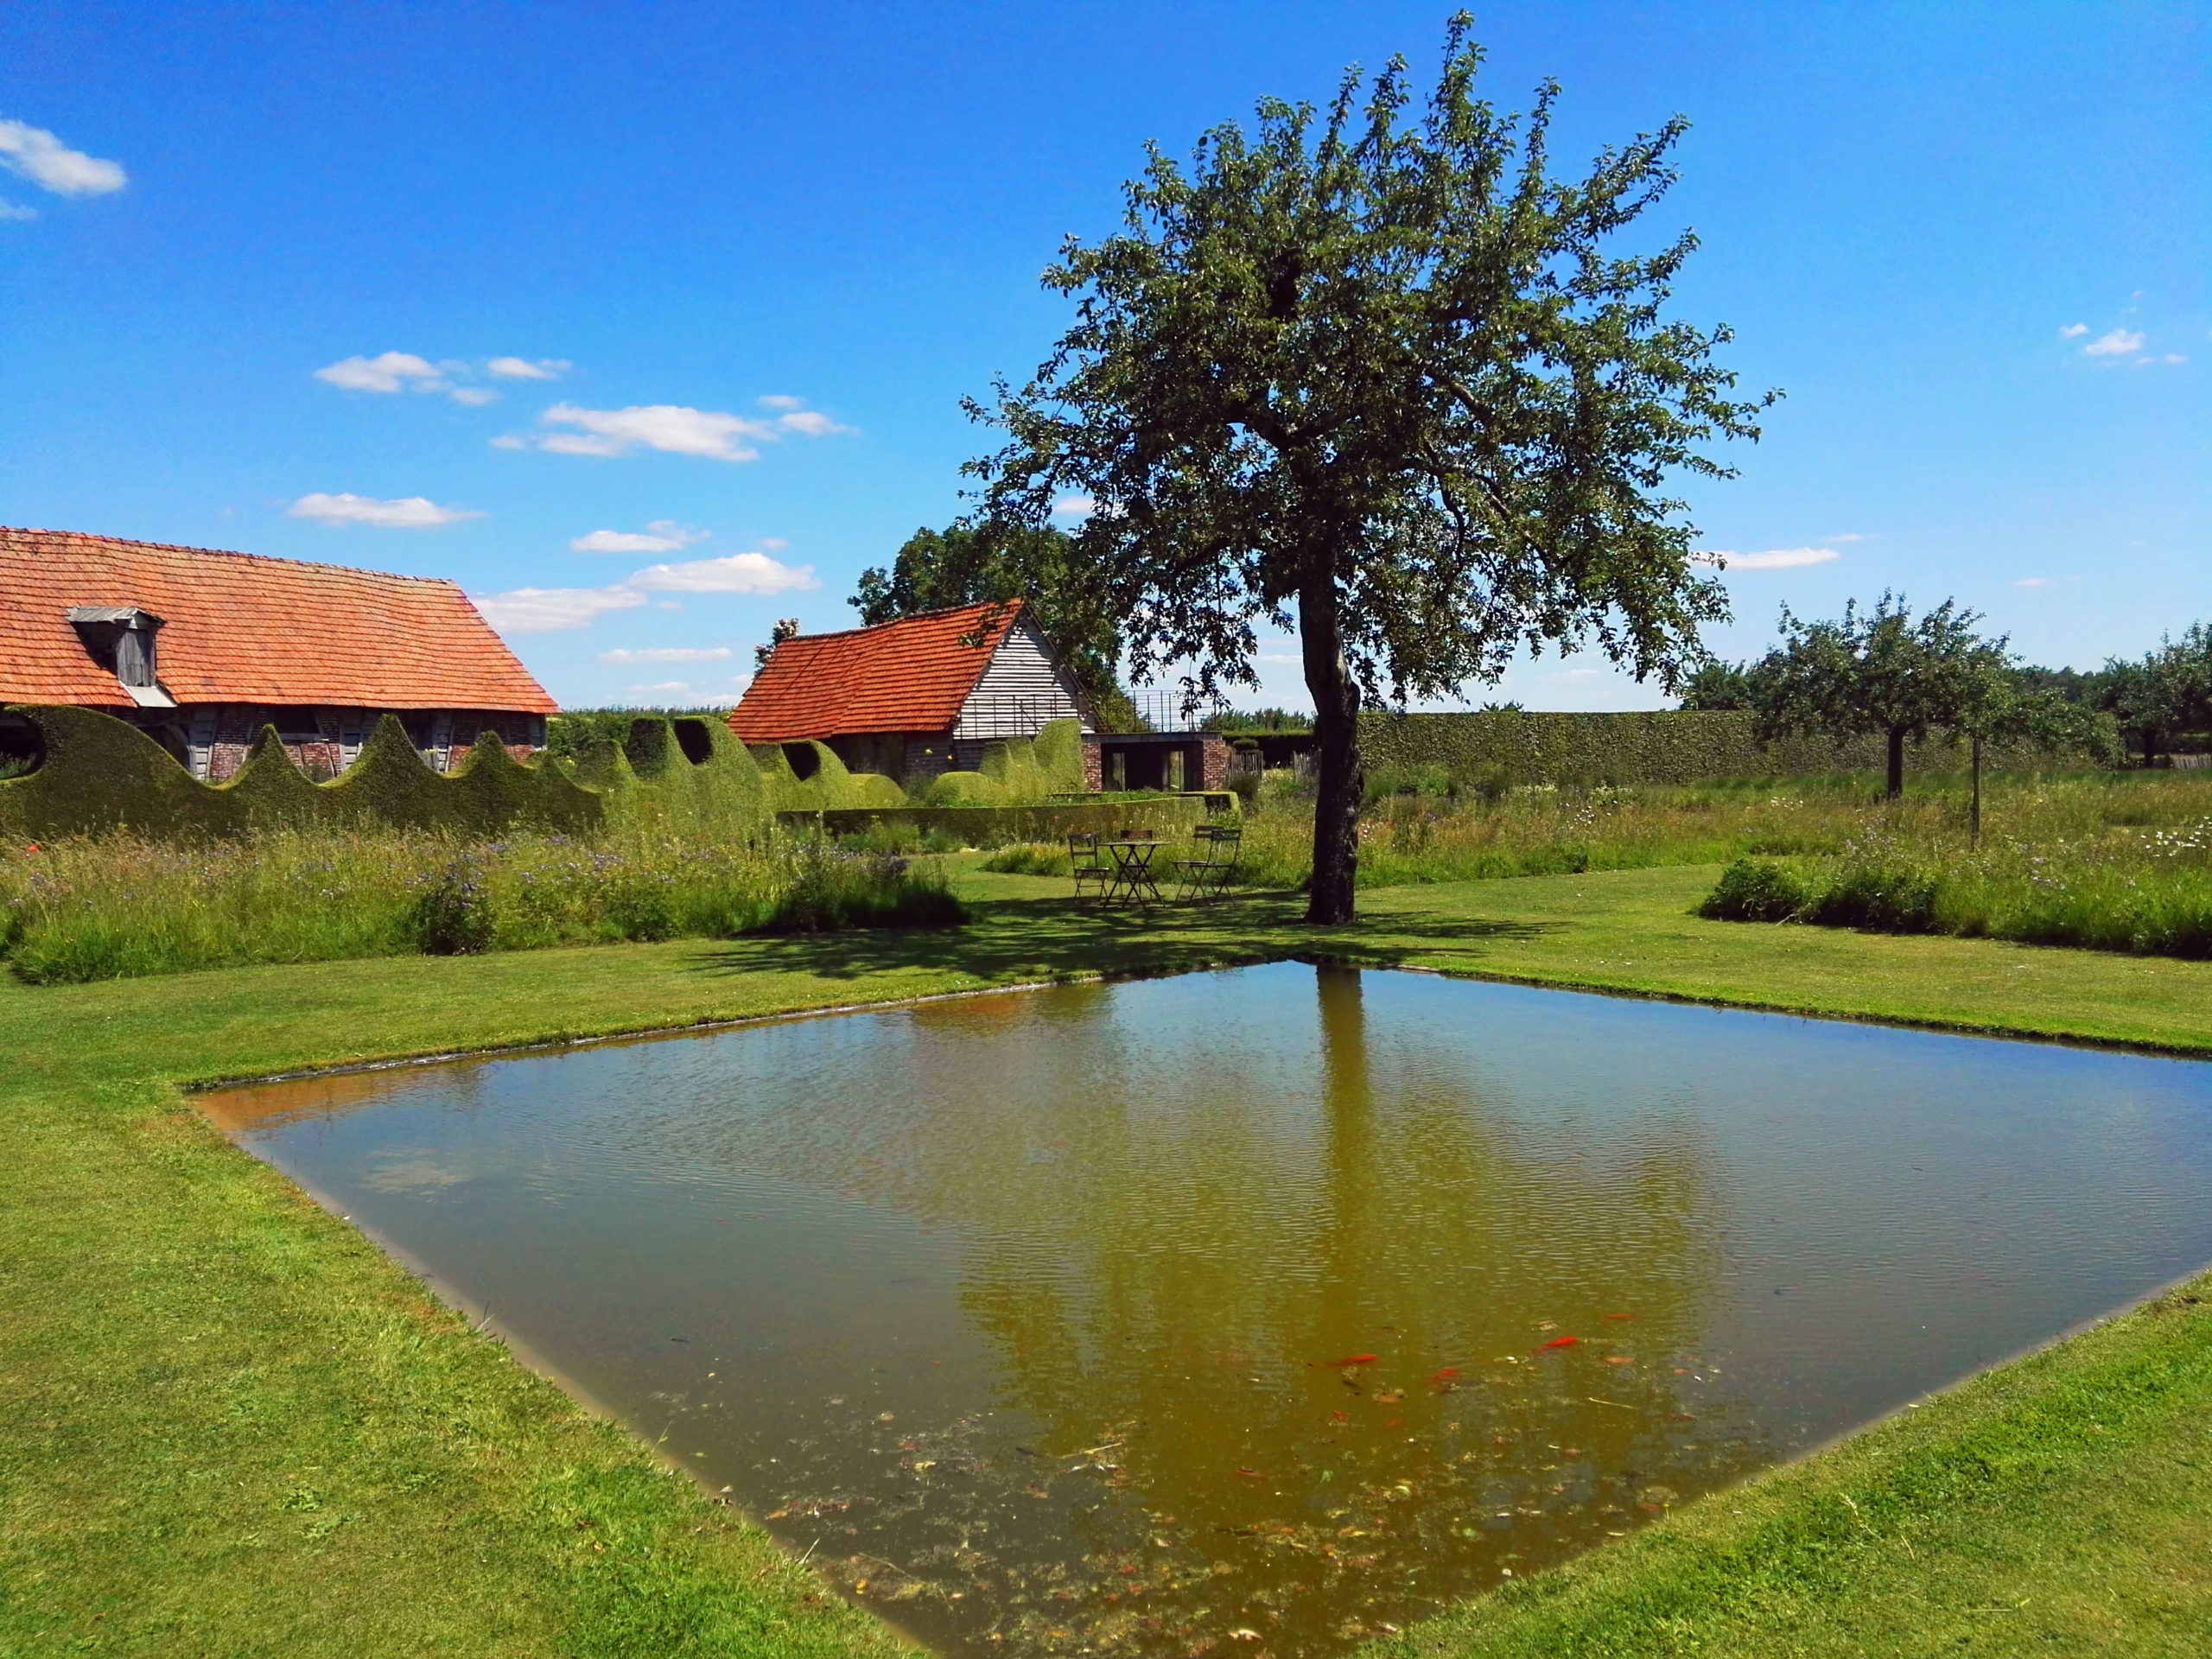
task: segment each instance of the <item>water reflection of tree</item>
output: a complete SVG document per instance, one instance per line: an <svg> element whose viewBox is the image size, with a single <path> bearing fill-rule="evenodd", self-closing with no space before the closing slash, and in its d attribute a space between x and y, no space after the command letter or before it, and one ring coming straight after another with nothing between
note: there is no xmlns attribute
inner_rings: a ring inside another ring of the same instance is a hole
<svg viewBox="0 0 2212 1659"><path fill-rule="evenodd" d="M995 1007L988 1046L957 1007L937 1012L905 1055L907 1084L897 1122L872 1135L842 1109L815 1128L816 1147L843 1146L844 1177L877 1197L977 1239L965 1302L1001 1352L1012 1396L1081 1440L1103 1422L1141 1415L1167 1434L1181 1427L1212 1446L1274 1420L1284 1432L1358 1400L1325 1361L1373 1351L1368 1381L1408 1390L1402 1417L1442 1420L1471 1401L1421 1389L1425 1377L1448 1365L1473 1376L1510 1376L1497 1357L1535 1350L1539 1319L1593 1340L1613 1332L1649 1361L1694 1348L1714 1274L1704 1147L1687 1116L1640 1122L1627 1140L1601 1141L1520 1115L1465 1067L1459 1036L1408 1051L1402 1027L1385 1055L1370 1045L1358 975L1322 974L1318 1023L1281 1022L1263 1054L1173 1021L1148 1031L1099 1016L1100 993L1081 994L1086 1007Z"/></svg>
<svg viewBox="0 0 2212 1659"><path fill-rule="evenodd" d="M1689 1452L1673 1361L1694 1353L1718 1281L1707 1153L1689 1115L1659 1115L1610 1141L1521 1109L1465 1065L1462 1033L1370 1035L1361 975L1323 970L1306 1039L1245 1068L1178 1046L1181 1064L1163 1068L1144 1035L1102 1020L1028 1030L992 1095L1049 1102L1023 1113L949 1098L941 1108L963 1123L957 1159L932 1154L935 1135L901 1136L902 1196L977 1238L962 1300L997 1353L1007 1402L1053 1425L1063 1452L1134 1423L1121 1451L1149 1510L1178 1516L1215 1554L1253 1554L1306 1528L1318 1552L1349 1522L1375 1521L1397 1590L1463 1591L1471 1547L1433 1548L1499 1504L1551 1514L1481 1542L1539 1558L1586 1545L1636 1517L1651 1481L1681 1490L1740 1469L1750 1452ZM1331 1599L1319 1560L1294 1565L1308 1599ZM1025 1165L1045 1133L1058 1162ZM1573 1350L1538 1353L1554 1333L1580 1338Z"/></svg>

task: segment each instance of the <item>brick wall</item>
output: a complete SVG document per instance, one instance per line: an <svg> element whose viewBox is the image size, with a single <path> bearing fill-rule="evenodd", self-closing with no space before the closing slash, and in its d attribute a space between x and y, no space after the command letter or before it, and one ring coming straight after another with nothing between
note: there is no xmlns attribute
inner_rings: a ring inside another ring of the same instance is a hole
<svg viewBox="0 0 2212 1659"><path fill-rule="evenodd" d="M1227 788L1233 752L1228 740L1217 734L1209 734L1204 739L1201 752L1201 767L1203 781L1196 786L1207 791L1218 791Z"/></svg>

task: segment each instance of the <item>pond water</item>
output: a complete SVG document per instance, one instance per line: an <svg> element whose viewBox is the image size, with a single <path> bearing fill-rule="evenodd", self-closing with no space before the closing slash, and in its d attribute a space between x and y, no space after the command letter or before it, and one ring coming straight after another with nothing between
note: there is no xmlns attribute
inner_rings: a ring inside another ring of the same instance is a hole
<svg viewBox="0 0 2212 1659"><path fill-rule="evenodd" d="M975 1653L1327 1654L1582 1550L2212 1261L2212 1068L2185 1062L1287 963L1168 979L968 998L552 1053L324 1077L209 1096L213 1117L550 1370L766 1524L865 1604L939 1649Z"/></svg>

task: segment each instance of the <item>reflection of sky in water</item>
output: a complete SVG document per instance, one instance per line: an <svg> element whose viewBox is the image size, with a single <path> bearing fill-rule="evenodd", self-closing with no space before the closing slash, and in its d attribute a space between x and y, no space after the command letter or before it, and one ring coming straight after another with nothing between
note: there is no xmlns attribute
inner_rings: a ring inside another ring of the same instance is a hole
<svg viewBox="0 0 2212 1659"><path fill-rule="evenodd" d="M1281 966L968 1000L565 1053L321 1079L218 1096L212 1112L652 1438L798 1543L863 1599L940 1644L1035 1650L1321 1652L1620 1533L1670 1504L1879 1413L2212 1259L2212 1217L2195 1200L2212 1159L2212 1073L2189 1064L1433 979Z"/></svg>

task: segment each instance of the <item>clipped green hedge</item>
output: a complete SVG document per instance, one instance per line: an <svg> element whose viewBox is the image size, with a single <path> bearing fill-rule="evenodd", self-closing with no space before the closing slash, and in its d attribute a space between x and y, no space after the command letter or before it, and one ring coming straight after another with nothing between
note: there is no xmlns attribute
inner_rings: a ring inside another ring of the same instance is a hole
<svg viewBox="0 0 2212 1659"><path fill-rule="evenodd" d="M923 796L924 804L934 807L1034 805L1058 793L1084 791L1085 782L1080 723L1071 717L1046 723L1033 739L1010 739L987 744L976 772L948 772L933 779Z"/></svg>
<svg viewBox="0 0 2212 1659"><path fill-rule="evenodd" d="M1507 713L1363 714L1360 724L1361 756L1367 770L1443 766L1457 781L1472 784L1682 784L1775 776L1824 776L1882 770L1886 761L1883 740L1872 735L1845 743L1809 736L1761 744L1750 712L1668 711L1579 714ZM2022 747L1986 749L1985 765L1997 770L2037 770L2066 764L2093 765L2093 757ZM1959 771L1968 764L1965 745L1935 741L1912 746L1908 753L1908 775Z"/></svg>
<svg viewBox="0 0 2212 1659"><path fill-rule="evenodd" d="M0 783L0 831L23 842L128 829L155 836L235 835L259 826L342 823L368 819L399 826L492 834L521 823L562 832L595 829L604 817L601 800L561 769L517 763L494 734L485 733L454 775L440 775L425 766L396 716L385 715L345 776L329 784L314 784L294 765L272 728L264 728L239 772L219 785L200 783L153 741L123 721L93 709L26 705L10 710L40 727L46 751L42 764L29 774Z"/></svg>
<svg viewBox="0 0 2212 1659"><path fill-rule="evenodd" d="M966 846L997 846L1019 842L1054 841L1071 834L1138 831L1169 838L1182 836L1208 815L1209 797L1193 794L1119 803L1062 803L1014 805L924 806L881 809L847 809L782 815L781 822L793 828L817 827L837 837L904 824L921 835L941 831Z"/></svg>
<svg viewBox="0 0 2212 1659"><path fill-rule="evenodd" d="M895 806L906 804L906 793L894 780L877 773L851 773L834 750L820 741L809 741L791 745L755 745L749 752L762 772L769 810L779 811L822 810L865 806ZM814 766L810 776L802 779L791 764L788 750L796 748L811 755Z"/></svg>
<svg viewBox="0 0 2212 1659"><path fill-rule="evenodd" d="M272 728L264 728L239 772L221 784L201 783L136 727L98 710L41 704L10 709L40 728L46 753L36 771L0 782L0 835L21 842L125 830L156 837L233 836L256 828L371 822L487 838L520 828L578 835L620 826L672 830L760 826L777 810L900 805L906 797L890 779L849 772L826 747L813 745L819 764L813 778L799 779L779 749L765 766L716 719L636 718L623 741L594 741L574 766L549 755L518 763L494 733L483 733L457 770L443 775L427 766L395 715L385 715L353 766L334 782L315 784L296 766Z"/></svg>

